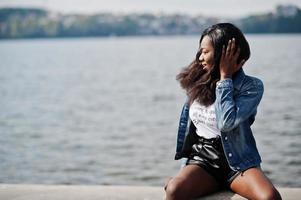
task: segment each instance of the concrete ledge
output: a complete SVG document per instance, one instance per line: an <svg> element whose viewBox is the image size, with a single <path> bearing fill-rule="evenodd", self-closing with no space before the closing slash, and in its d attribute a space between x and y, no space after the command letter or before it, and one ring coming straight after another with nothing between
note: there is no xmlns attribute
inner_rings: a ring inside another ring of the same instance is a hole
<svg viewBox="0 0 301 200"><path fill-rule="evenodd" d="M0 187L0 199L3 200L156 200L160 200L165 199L165 194L163 187L137 186L92 186L70 185L35 185L1 184ZM203 198L199 198L199 200L246 200L238 195L228 191L222 191ZM278 188L284 200L296 200L301 199L301 188Z"/></svg>

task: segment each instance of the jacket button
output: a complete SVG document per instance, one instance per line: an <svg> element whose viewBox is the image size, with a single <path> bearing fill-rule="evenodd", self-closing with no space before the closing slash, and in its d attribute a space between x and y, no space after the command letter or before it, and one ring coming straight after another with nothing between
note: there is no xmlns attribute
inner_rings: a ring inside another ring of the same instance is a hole
<svg viewBox="0 0 301 200"><path fill-rule="evenodd" d="M227 140L228 139L226 135L224 139Z"/></svg>
<svg viewBox="0 0 301 200"><path fill-rule="evenodd" d="M227 154L230 156L228 157L232 157L232 153Z"/></svg>

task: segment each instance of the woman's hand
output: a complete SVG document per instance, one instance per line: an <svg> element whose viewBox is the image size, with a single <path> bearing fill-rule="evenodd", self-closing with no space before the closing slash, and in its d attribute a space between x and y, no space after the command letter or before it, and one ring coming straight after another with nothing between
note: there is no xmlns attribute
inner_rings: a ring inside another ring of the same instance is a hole
<svg viewBox="0 0 301 200"><path fill-rule="evenodd" d="M238 64L237 65L237 60L240 54L240 48L237 48L236 53L235 50L235 40L233 37L228 43L226 48L223 44L223 46L222 53L220 61L220 79L222 80L226 78L231 78L233 74L241 68L245 62L245 60L243 60Z"/></svg>

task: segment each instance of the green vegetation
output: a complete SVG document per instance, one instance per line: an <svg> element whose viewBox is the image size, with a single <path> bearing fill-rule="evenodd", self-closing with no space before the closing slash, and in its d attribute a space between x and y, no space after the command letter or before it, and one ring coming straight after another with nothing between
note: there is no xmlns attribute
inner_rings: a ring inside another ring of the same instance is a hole
<svg viewBox="0 0 301 200"><path fill-rule="evenodd" d="M245 18L242 18L240 21L241 27L244 32L251 33L300 33L301 31L301 10L298 8L294 6L277 6L276 11L276 13L272 13L257 15L250 16Z"/></svg>
<svg viewBox="0 0 301 200"><path fill-rule="evenodd" d="M117 36L140 35L178 35L199 34L206 27L221 20L217 18L209 18L202 16L193 16L174 14L173 15L137 14L118 15L109 13L104 13L93 15L65 15L40 9L10 8L4 8L0 10L0 39L13 38L32 38L55 37L78 37L101 36ZM236 20L227 20L236 24L246 33L301 33L301 11L297 6L288 5L286 6L278 6L275 12L250 16Z"/></svg>

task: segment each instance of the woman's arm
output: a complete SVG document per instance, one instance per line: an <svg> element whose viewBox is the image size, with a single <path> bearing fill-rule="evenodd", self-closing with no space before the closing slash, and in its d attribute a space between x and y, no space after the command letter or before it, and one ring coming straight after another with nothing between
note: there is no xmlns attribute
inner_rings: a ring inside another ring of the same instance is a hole
<svg viewBox="0 0 301 200"><path fill-rule="evenodd" d="M240 48L235 49L235 40L234 38L228 41L227 47L223 46L222 53L220 61L220 80L216 86L216 104L215 102L217 120L218 128L222 131L227 131L231 130L235 128L243 121L247 119L255 112L263 94L263 83L259 79L253 78L248 78L244 83L243 91L239 91L239 93L234 99L234 90L232 78L232 75L236 72L242 67L246 60L243 60L239 63L236 62L240 54Z"/></svg>
<svg viewBox="0 0 301 200"><path fill-rule="evenodd" d="M261 80L253 78L247 81L244 86L245 90L240 92L234 99L233 91L234 91L232 79L225 79L218 82L216 89L216 100L215 104L217 121L218 128L222 131L229 131L235 128L242 122L248 119L255 112L260 101L262 97L264 88Z"/></svg>

